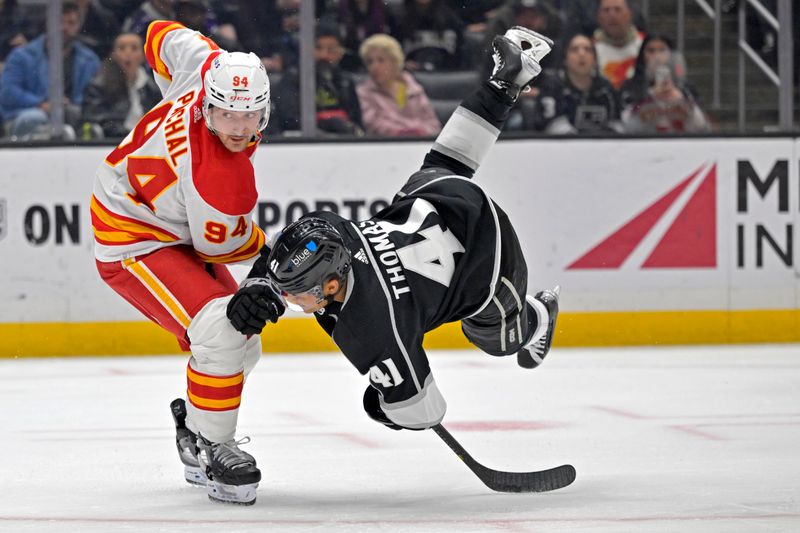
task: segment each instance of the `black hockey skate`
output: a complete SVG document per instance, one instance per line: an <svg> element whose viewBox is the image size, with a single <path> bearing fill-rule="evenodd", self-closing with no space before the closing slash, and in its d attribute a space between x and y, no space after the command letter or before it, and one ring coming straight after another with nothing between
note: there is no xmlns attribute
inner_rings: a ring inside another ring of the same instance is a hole
<svg viewBox="0 0 800 533"><path fill-rule="evenodd" d="M536 328L533 334L526 344L517 353L517 363L524 368L535 368L540 365L550 349L555 331L555 326L559 308L559 301L560 287L556 286L553 290L544 290L533 296L527 295L526 300L529 306L529 323L536 319Z"/></svg>
<svg viewBox="0 0 800 533"><path fill-rule="evenodd" d="M506 31L504 35L495 37L492 43L493 51L494 69L489 81L496 87L502 90L515 101L519 95L542 70L539 62L552 50L553 41L538 33L520 26L515 26Z"/></svg>
<svg viewBox="0 0 800 533"><path fill-rule="evenodd" d="M184 466L184 473L186 481L191 484L201 486L206 486L207 482L207 477L205 473L205 469L199 464L198 457L197 436L190 430L186 427L185 422L187 413L184 399L178 398L171 402L170 407L176 429L176 444L180 459Z"/></svg>
<svg viewBox="0 0 800 533"><path fill-rule="evenodd" d="M258 484L261 478L261 471L257 468L255 459L249 454L239 449L239 445L250 441L249 436L238 441L232 440L222 443L212 443L200 435L198 439L199 455L200 464L205 466L205 471L208 478L207 489L209 498L214 501L244 505L251 505L255 503Z"/></svg>

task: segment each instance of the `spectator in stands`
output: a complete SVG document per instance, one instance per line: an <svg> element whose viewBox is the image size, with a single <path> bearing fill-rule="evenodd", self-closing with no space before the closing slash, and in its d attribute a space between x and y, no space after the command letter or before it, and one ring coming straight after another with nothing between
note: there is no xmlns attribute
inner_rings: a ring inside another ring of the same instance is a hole
<svg viewBox="0 0 800 533"><path fill-rule="evenodd" d="M547 75L539 86L539 94L536 100L536 107L534 129L554 134L605 132L621 131L619 99L611 84L597 73L596 54L591 38L583 34L577 34L567 42L563 71L556 75Z"/></svg>
<svg viewBox="0 0 800 533"><path fill-rule="evenodd" d="M236 35L244 50L251 51L260 57L267 71L271 73L280 73L286 69L298 66L298 52L299 48L297 32L299 28L299 0L225 0L223 11L217 11L223 22L232 24ZM329 5L332 0L325 2L317 0L316 4L317 16L326 19L331 17L329 13L333 8ZM271 120L267 132L272 128ZM271 81L276 77L270 76Z"/></svg>
<svg viewBox="0 0 800 533"><path fill-rule="evenodd" d="M466 25L462 34L464 43L462 60L465 69L473 70L478 68L482 63L487 53L484 49L486 42L486 33L489 21L494 18L499 8L504 4L504 0L447 0L448 6L461 20Z"/></svg>
<svg viewBox="0 0 800 533"><path fill-rule="evenodd" d="M466 26L466 30L472 32L484 32L488 21L494 16L497 9L503 5L504 0L448 0L447 5L462 21Z"/></svg>
<svg viewBox="0 0 800 533"><path fill-rule="evenodd" d="M619 91L622 104L626 106L642 100L647 96L653 76L654 69L662 65L674 64L674 69L677 85L688 90L695 97L697 92L687 84L685 77L685 67L682 57L675 49L672 39L665 35L657 34L651 34L644 39L635 63L634 75L623 83Z"/></svg>
<svg viewBox="0 0 800 533"><path fill-rule="evenodd" d="M2 70L2 65L8 55L13 49L26 44L39 33L36 28L34 22L27 11L23 7L19 5L17 0L0 0L0 70Z"/></svg>
<svg viewBox="0 0 800 533"><path fill-rule="evenodd" d="M405 65L409 71L424 70L429 71L452 70L462 67L464 62L464 25L455 13L445 4L444 0L404 0L404 13L399 22L396 35L405 53L406 58Z"/></svg>
<svg viewBox="0 0 800 533"><path fill-rule="evenodd" d="M237 6L233 19L233 24L239 40L242 44L245 50L249 50L259 56L268 72L280 72L283 68L283 58L281 54L282 20L281 13L277 5L277 0L260 0L256 2L249 0L232 0L228 4Z"/></svg>
<svg viewBox="0 0 800 533"><path fill-rule="evenodd" d="M49 98L49 64L47 56L46 35L41 35L26 45L15 49L8 57L0 87L0 109L12 136L19 139L31 137L48 124L51 102ZM83 102L84 90L98 69L101 62L92 51L76 39L80 29L81 20L79 6L73 1L68 0L63 3L62 19L65 111L65 121L72 126L76 126L80 116L80 106Z"/></svg>
<svg viewBox="0 0 800 533"><path fill-rule="evenodd" d="M237 38L236 30L232 24L218 25L216 13L210 7L208 0L176 0L174 5L175 11L175 20L186 27L200 32L209 37L220 47L230 52L244 50Z"/></svg>
<svg viewBox="0 0 800 533"><path fill-rule="evenodd" d="M577 33L592 35L597 28L597 0L554 0L554 4L564 22L564 26L563 31L565 35L574 35Z"/></svg>
<svg viewBox="0 0 800 533"><path fill-rule="evenodd" d="M125 136L136 124L146 111L154 107L161 99L161 93L152 76L144 67L143 40L135 33L122 33L117 36L114 42L111 54L87 88L83 108L83 122L99 126L104 137L120 138Z"/></svg>
<svg viewBox="0 0 800 533"><path fill-rule="evenodd" d="M404 55L399 42L391 36L383 34L376 34L365 40L360 49L360 53L370 77L356 88L361 107L363 122L367 133L386 136L429 136L437 134L441 129L441 125L424 90L409 73L404 71Z"/></svg>
<svg viewBox="0 0 800 533"><path fill-rule="evenodd" d="M598 4L600 0L552 0L565 23L563 30L563 35L573 35L576 33L584 33L592 36L598 27L597 18ZM643 1L639 1L628 5L631 7L633 24L641 31L647 34L647 23L641 11L636 9L637 3L640 7Z"/></svg>
<svg viewBox="0 0 800 533"><path fill-rule="evenodd" d="M122 24L129 16L141 6L143 0L100 0L102 6L114 13L118 23Z"/></svg>
<svg viewBox="0 0 800 533"><path fill-rule="evenodd" d="M174 4L175 16L175 20L188 28L197 31L203 32L207 30L206 24L209 7L206 1L202 0L175 0ZM227 48L220 45L222 48L227 49Z"/></svg>
<svg viewBox="0 0 800 533"><path fill-rule="evenodd" d="M344 51L337 27L332 25L323 25L318 27L315 40L314 58L316 62L316 123L319 131L337 134L363 135L361 112L353 78L339 67ZM299 73L297 66L293 66L286 71L280 82L273 90L273 101L275 105L275 112L270 121L276 122L281 131L300 130Z"/></svg>
<svg viewBox="0 0 800 533"><path fill-rule="evenodd" d="M660 64L650 72L648 93L645 98L626 107L622 114L623 123L626 132L636 134L671 133L690 133L707 132L711 130L709 122L706 116L689 92L679 87L674 63Z"/></svg>
<svg viewBox="0 0 800 533"><path fill-rule="evenodd" d="M389 34L394 32L396 24L394 19L386 4L383 0L340 0L339 13L340 32L344 37L343 43L345 50L345 54L341 63L342 68L349 71L357 71L363 68L358 52L363 41L371 35L384 33Z"/></svg>
<svg viewBox="0 0 800 533"><path fill-rule="evenodd" d="M99 57L106 57L110 51L115 37L119 31L120 25L114 13L101 5L99 0L76 0L80 8L82 24L79 40L89 47Z"/></svg>
<svg viewBox="0 0 800 533"><path fill-rule="evenodd" d="M263 42L264 46L261 56L264 65L268 72L282 72L288 68L299 64L299 18L300 0L276 0L268 2L267 10L260 13L274 19L274 25L270 22L271 33ZM258 32L265 32L264 28L255 26L252 30Z"/></svg>
<svg viewBox="0 0 800 533"><path fill-rule="evenodd" d="M175 0L145 0L139 7L126 18L122 26L122 31L136 33L145 39L148 26L152 22L156 20L174 20L175 16L174 6Z"/></svg>
<svg viewBox="0 0 800 533"><path fill-rule="evenodd" d="M600 73L610 81L615 89L619 89L624 81L633 75L635 63L644 37L643 33L638 30L632 21L633 14L627 0L600 0L598 5L597 20L599 27L594 35Z"/></svg>

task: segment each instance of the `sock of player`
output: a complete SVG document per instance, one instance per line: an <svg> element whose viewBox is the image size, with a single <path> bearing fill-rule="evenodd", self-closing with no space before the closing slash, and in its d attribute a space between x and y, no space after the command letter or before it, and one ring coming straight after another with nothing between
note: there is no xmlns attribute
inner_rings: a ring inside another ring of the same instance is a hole
<svg viewBox="0 0 800 533"><path fill-rule="evenodd" d="M496 141L514 103L513 99L502 91L485 82L473 93L464 99L447 122L434 143L433 149L463 164L473 171L477 169Z"/></svg>
<svg viewBox="0 0 800 533"><path fill-rule="evenodd" d="M234 329L226 315L226 309L231 296L211 300L196 314L187 330L192 354L187 367L187 412L186 425L193 432L215 442L225 442L234 438L244 381L245 371L255 365L257 341L251 341Z"/></svg>

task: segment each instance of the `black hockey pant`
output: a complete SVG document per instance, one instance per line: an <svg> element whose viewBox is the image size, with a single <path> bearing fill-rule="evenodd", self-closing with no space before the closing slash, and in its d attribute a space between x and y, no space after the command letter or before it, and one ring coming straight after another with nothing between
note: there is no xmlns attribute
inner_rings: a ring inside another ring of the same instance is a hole
<svg viewBox="0 0 800 533"><path fill-rule="evenodd" d="M527 266L516 234L506 214L495 204L498 217L502 245L499 275L491 302L477 315L462 320L462 330L468 339L486 353L496 356L503 356L516 353L529 340L536 328L537 324L535 311L525 301L528 276Z"/></svg>

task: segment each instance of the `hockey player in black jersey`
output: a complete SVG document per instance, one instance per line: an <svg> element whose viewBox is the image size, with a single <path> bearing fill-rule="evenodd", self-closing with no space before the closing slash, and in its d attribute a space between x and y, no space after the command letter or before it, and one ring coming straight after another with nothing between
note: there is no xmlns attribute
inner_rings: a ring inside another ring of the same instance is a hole
<svg viewBox="0 0 800 533"><path fill-rule="evenodd" d="M364 407L370 417L394 429L425 429L440 423L447 407L432 375L422 344L424 334L444 323L460 320L466 337L485 352L497 356L516 354L520 365L531 368L539 365L550 349L558 310L558 288L526 297L528 272L518 239L506 215L471 178L496 139L519 93L542 71L538 63L551 49L552 41L525 28L515 27L493 40L495 67L492 77L461 103L438 137L419 171L412 175L389 206L367 221L353 222L329 212L312 213L287 226L273 244L272 250L261 257L227 309L234 327L246 335L260 332L267 320L277 320L269 310L278 294L314 316L360 373L369 375L370 383L364 395Z"/></svg>

